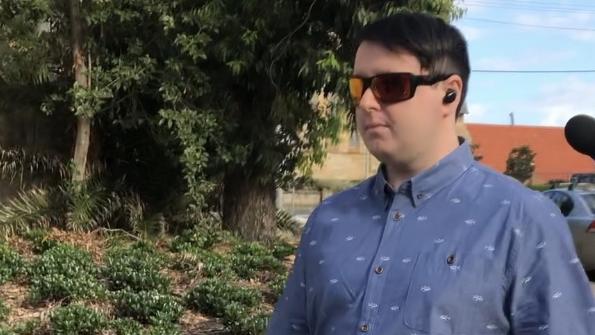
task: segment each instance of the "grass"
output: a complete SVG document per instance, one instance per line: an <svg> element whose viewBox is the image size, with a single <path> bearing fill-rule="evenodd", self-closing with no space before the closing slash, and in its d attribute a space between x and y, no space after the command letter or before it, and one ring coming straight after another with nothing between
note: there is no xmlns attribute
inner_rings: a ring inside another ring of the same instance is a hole
<svg viewBox="0 0 595 335"><path fill-rule="evenodd" d="M0 335L11 334L45 335L50 334L113 334L117 335L184 334L206 333L211 329L227 329L229 335L262 335L268 318L286 280L294 248L291 243L281 242L269 246L242 241L228 233L213 228L196 227L174 238L166 236L150 241L137 241L122 233L114 232L74 232L55 229L35 229L0 243Z"/></svg>

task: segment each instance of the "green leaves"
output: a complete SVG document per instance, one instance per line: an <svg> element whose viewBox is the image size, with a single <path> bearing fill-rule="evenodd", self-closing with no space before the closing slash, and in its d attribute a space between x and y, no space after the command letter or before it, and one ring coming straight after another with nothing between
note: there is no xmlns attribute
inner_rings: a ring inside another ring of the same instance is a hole
<svg viewBox="0 0 595 335"><path fill-rule="evenodd" d="M23 272L23 268L25 264L20 255L12 250L6 245L0 243L0 284L1 284L12 279L17 275Z"/></svg>
<svg viewBox="0 0 595 335"><path fill-rule="evenodd" d="M506 170L504 173L514 178L523 183L531 179L535 168L534 159L536 155L530 148L531 147L525 145L518 147L512 149L507 160L506 165Z"/></svg>
<svg viewBox="0 0 595 335"><path fill-rule="evenodd" d="M231 303L236 303L248 308L252 308L258 306L262 298L258 290L241 287L228 283L228 281L217 278L212 278L203 282L189 292L186 299L188 305L210 315L221 317L224 316L226 307Z"/></svg>
<svg viewBox="0 0 595 335"><path fill-rule="evenodd" d="M154 249L139 246L129 248L116 248L109 251L106 257L105 265L102 271L106 279L109 288L116 291L125 289L133 291L149 291L154 290L161 293L168 293L170 288L170 283L168 279L162 275L159 271L164 262L161 255L158 255Z"/></svg>
<svg viewBox="0 0 595 335"><path fill-rule="evenodd" d="M89 335L100 334L107 324L107 322L101 314L93 310L82 305L73 304L64 307L60 307L53 311L50 317L50 321L52 332L52 334L61 335L79 334L80 335Z"/></svg>
<svg viewBox="0 0 595 335"><path fill-rule="evenodd" d="M240 278L248 279L253 278L258 272L267 271L280 272L284 270L283 264L276 258L272 254L264 245L256 242L246 242L238 245L233 249L231 258L233 270L237 273Z"/></svg>
<svg viewBox="0 0 595 335"><path fill-rule="evenodd" d="M183 310L182 306L173 296L160 293L155 290L151 290L135 292L128 290L122 290L116 294L116 308L120 317L130 317L144 324L149 323L155 325L166 325L177 322L181 315Z"/></svg>
<svg viewBox="0 0 595 335"><path fill-rule="evenodd" d="M106 292L98 281L98 270L91 258L90 254L75 247L63 244L61 244L48 250L42 254L40 258L35 261L30 268L31 300L34 302L49 300L59 301L60 300L71 301L83 298L98 298Z"/></svg>

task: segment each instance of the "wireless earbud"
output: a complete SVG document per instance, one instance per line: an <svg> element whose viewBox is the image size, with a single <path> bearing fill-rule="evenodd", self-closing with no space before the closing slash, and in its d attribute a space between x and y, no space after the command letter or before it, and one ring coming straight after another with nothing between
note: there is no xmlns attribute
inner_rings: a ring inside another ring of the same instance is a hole
<svg viewBox="0 0 595 335"><path fill-rule="evenodd" d="M457 95L456 91L452 89L448 89L443 99L443 103L445 104L449 104L455 101Z"/></svg>

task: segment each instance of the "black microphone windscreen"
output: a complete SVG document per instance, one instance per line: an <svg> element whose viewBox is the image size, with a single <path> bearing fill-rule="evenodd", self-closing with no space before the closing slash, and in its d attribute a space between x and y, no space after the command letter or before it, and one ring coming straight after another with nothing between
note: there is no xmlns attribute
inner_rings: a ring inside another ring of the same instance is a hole
<svg viewBox="0 0 595 335"><path fill-rule="evenodd" d="M587 115L578 115L571 118L567 123L565 127L565 137L569 144L577 151L590 156L595 160L595 118Z"/></svg>

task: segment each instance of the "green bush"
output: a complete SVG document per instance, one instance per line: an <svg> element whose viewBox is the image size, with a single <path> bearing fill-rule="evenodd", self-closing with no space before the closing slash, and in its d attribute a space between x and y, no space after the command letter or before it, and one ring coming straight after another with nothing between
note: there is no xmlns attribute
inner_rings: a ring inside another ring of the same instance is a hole
<svg viewBox="0 0 595 335"><path fill-rule="evenodd" d="M173 296L160 293L156 290L135 292L128 290L123 290L117 293L116 302L116 306L120 317L130 317L144 324L162 325L176 322L181 316L183 309L180 303Z"/></svg>
<svg viewBox="0 0 595 335"><path fill-rule="evenodd" d="M232 266L233 271L240 277L244 279L249 279L254 278L257 273L261 271L272 271L280 273L285 270L283 263L273 256L272 252L267 249L264 245L256 242L243 242L234 247L231 258Z"/></svg>
<svg viewBox="0 0 595 335"><path fill-rule="evenodd" d="M26 335L41 334L44 332L41 328L41 323L39 319L32 319L21 322L14 326L8 334L13 335Z"/></svg>
<svg viewBox="0 0 595 335"><path fill-rule="evenodd" d="M237 303L230 303L225 309L223 319L223 323L230 332L235 335L259 335L263 334L268 323L269 315L266 313L251 313L250 308Z"/></svg>
<svg viewBox="0 0 595 335"><path fill-rule="evenodd" d="M110 322L109 328L117 335L138 335L142 334L143 330L143 326L137 321L133 319L129 318L120 318L122 319L117 319Z"/></svg>
<svg viewBox="0 0 595 335"><path fill-rule="evenodd" d="M228 257L218 254L214 252L207 251L200 253L199 258L201 260L202 264L201 274L205 277L210 278L223 278L232 279L236 277L235 273L232 269L232 265L231 261Z"/></svg>
<svg viewBox="0 0 595 335"><path fill-rule="evenodd" d="M180 235L173 239L170 244L170 249L174 252L197 252L203 250L209 250L215 244L222 240L221 230L214 226L210 226L203 224L198 224L191 229L185 231Z"/></svg>
<svg viewBox="0 0 595 335"><path fill-rule="evenodd" d="M288 273L286 272L287 273L280 274L275 277L271 282L269 282L268 286L271 291L271 294L278 298L283 292L285 286L288 279Z"/></svg>
<svg viewBox="0 0 595 335"><path fill-rule="evenodd" d="M44 252L58 245L59 243L58 241L48 238L48 230L41 228L34 228L24 233L23 236L24 238L32 243L32 249L34 253L39 254Z"/></svg>
<svg viewBox="0 0 595 335"><path fill-rule="evenodd" d="M181 252L172 257L170 261L170 268L178 271L182 271L187 273L198 270L202 263L200 258L197 254L193 253L185 252Z"/></svg>
<svg viewBox="0 0 595 335"><path fill-rule="evenodd" d="M134 291L150 291L155 290L164 293L168 292L170 285L169 279L162 275L159 271L164 262L162 256L153 248L142 245L136 245L131 248L125 249L121 247L115 248L109 251L106 256L105 266L103 268L103 274L106 279L108 287L112 290L117 290L128 289Z"/></svg>
<svg viewBox="0 0 595 335"><path fill-rule="evenodd" d="M50 325L52 334L59 334L72 335L70 334L85 335L100 334L107 324L107 322L101 314L91 309L81 305L75 304L61 307L60 307L53 311L50 316Z"/></svg>
<svg viewBox="0 0 595 335"><path fill-rule="evenodd" d="M97 298L103 296L104 290L97 279L98 270L89 253L72 246L61 244L44 252L39 259L34 262L30 269L31 293L31 300L34 302L45 300L63 300L70 301L81 298Z"/></svg>
<svg viewBox="0 0 595 335"><path fill-rule="evenodd" d="M23 269L24 263L20 256L16 252L12 250L6 245L0 243L0 284L10 280L20 273L21 273Z"/></svg>
<svg viewBox="0 0 595 335"><path fill-rule="evenodd" d="M187 306L213 316L220 317L225 316L225 308L229 305L233 303L239 304L248 308L256 307L263 299L260 291L250 288L244 288L235 286L222 279L207 279L189 292L186 297Z"/></svg>
<svg viewBox="0 0 595 335"><path fill-rule="evenodd" d="M285 258L294 254L296 249L294 246L288 243L281 241L279 241L273 245L273 248L272 255L276 258L280 260L284 260Z"/></svg>
<svg viewBox="0 0 595 335"><path fill-rule="evenodd" d="M179 326L175 324L164 324L162 325L157 325L152 327L143 334L145 335L183 335Z"/></svg>
<svg viewBox="0 0 595 335"><path fill-rule="evenodd" d="M2 322L6 320L10 312L10 310L3 300L0 300L0 322Z"/></svg>

